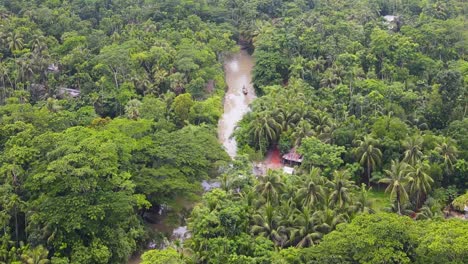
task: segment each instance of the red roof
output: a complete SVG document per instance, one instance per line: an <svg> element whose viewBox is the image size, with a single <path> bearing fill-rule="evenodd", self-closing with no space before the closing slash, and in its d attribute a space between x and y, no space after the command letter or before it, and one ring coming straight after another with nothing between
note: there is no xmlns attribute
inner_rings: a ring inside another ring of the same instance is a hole
<svg viewBox="0 0 468 264"><path fill-rule="evenodd" d="M282 158L289 161L292 161L300 163L302 162L302 156L298 153L297 153L295 148L292 148L289 153L283 155Z"/></svg>

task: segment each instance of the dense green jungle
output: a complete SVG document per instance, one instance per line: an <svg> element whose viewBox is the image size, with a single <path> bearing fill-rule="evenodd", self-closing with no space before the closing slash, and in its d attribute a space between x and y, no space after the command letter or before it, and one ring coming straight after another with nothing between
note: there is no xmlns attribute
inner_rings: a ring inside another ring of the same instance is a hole
<svg viewBox="0 0 468 264"><path fill-rule="evenodd" d="M11 264L179 264L270 264L323 263L338 264L439 263L468 264L468 55L468 2L461 0L0 0L0 263ZM247 60L248 67L238 74L240 58ZM245 111L229 103L241 101ZM239 120L229 119L228 110L237 115ZM229 121L230 131L220 124ZM183 236L173 236L182 228ZM217 188L204 188L206 182ZM268 164L276 160L275 169Z"/></svg>

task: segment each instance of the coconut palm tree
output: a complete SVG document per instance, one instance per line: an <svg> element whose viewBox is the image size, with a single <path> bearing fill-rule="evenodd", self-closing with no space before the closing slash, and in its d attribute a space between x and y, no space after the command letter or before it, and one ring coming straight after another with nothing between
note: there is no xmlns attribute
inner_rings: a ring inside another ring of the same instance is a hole
<svg viewBox="0 0 468 264"><path fill-rule="evenodd" d="M277 210L268 202L257 214L253 215L253 221L254 225L252 226L251 231L254 235L260 235L270 239L272 241L279 246L283 246L286 242L286 228L281 225L281 218L276 214Z"/></svg>
<svg viewBox="0 0 468 264"><path fill-rule="evenodd" d="M393 160L391 164L390 170L385 170L386 178L379 180L379 183L384 183L388 184L387 189L386 187L386 192L390 192L391 198L395 198L397 205L397 211L401 216L401 208L402 208L401 204L408 200L408 194L407 189L408 183L412 180L407 174L407 165L406 163Z"/></svg>
<svg viewBox="0 0 468 264"><path fill-rule="evenodd" d="M420 209L418 213L416 215L416 219L443 219L442 207L435 199L431 198L429 198Z"/></svg>
<svg viewBox="0 0 468 264"><path fill-rule="evenodd" d="M293 224L289 241L290 244L299 247L308 247L313 245L317 243L320 238L323 237L321 233L317 231L318 226L316 224L317 222L312 212L308 207L305 207L301 210L296 210L296 214L294 215L292 220Z"/></svg>
<svg viewBox="0 0 468 264"><path fill-rule="evenodd" d="M331 209L331 208L326 207L322 210L316 211L313 214L315 220L316 218L317 224L317 231L321 232L322 234L326 234L330 232L335 229L336 225L340 223L348 222L349 218L349 216L345 213L341 213L336 210Z"/></svg>
<svg viewBox="0 0 468 264"><path fill-rule="evenodd" d="M346 170L341 170L339 171L334 171L333 175L334 177L331 182L332 190L330 194L329 205L335 208L342 209L351 202L351 193L353 186L354 188L353 181L349 180L350 176L349 172Z"/></svg>
<svg viewBox="0 0 468 264"><path fill-rule="evenodd" d="M298 190L298 197L302 198L302 203L303 207L309 207L314 208L316 203L323 202L326 194L324 187L324 180L320 177L321 169L313 167L310 172L310 173L304 183L303 187Z"/></svg>
<svg viewBox="0 0 468 264"><path fill-rule="evenodd" d="M282 129L281 123L276 120L271 112L267 111L263 111L255 116L250 124L250 128L249 132L253 137L255 143L261 147L262 147L261 141L262 142L270 143L277 140ZM262 148L261 151L265 151Z"/></svg>
<svg viewBox="0 0 468 264"><path fill-rule="evenodd" d="M328 133L330 130L332 125L332 121L330 117L329 117L327 113L320 111L319 111L313 116L314 128L314 129L317 133L318 134Z"/></svg>
<svg viewBox="0 0 468 264"><path fill-rule="evenodd" d="M45 107L51 112L56 113L62 109L62 106L60 105L58 100L52 98L48 98L46 102Z"/></svg>
<svg viewBox="0 0 468 264"><path fill-rule="evenodd" d="M413 165L422 158L423 154L421 150L422 150L423 139L422 137L417 135L417 136L410 137L405 140L402 144L405 149L403 161Z"/></svg>
<svg viewBox="0 0 468 264"><path fill-rule="evenodd" d="M416 212L416 219L421 220L435 219L439 219L439 220L443 219L443 215L441 209L436 206L432 206L424 205L424 207L423 205L417 214Z"/></svg>
<svg viewBox="0 0 468 264"><path fill-rule="evenodd" d="M22 49L24 45L24 41L21 34L16 32L9 32L6 39L7 45L11 52L14 53L14 51Z"/></svg>
<svg viewBox="0 0 468 264"><path fill-rule="evenodd" d="M300 146L302 139L311 136L315 135L315 131L313 129L311 123L304 119L301 119L296 126L292 134L292 139L293 137L295 146Z"/></svg>
<svg viewBox="0 0 468 264"><path fill-rule="evenodd" d="M371 186L368 190L365 185L366 184L362 184L360 190L357 194L357 196L355 199L354 203L351 208L353 212L364 213L373 213L374 211L372 207L372 202L369 197L369 191L372 187Z"/></svg>
<svg viewBox="0 0 468 264"><path fill-rule="evenodd" d="M320 58L315 58L307 62L307 67L312 70L318 72L323 72L325 68L326 62L326 60L322 58L324 57L318 57Z"/></svg>
<svg viewBox="0 0 468 264"><path fill-rule="evenodd" d="M1 61L3 62L0 62L0 86L2 86L0 90L2 91L1 98L3 100L8 97L7 92L7 83L9 83L11 88L12 86L13 88L13 84L10 78L10 71L7 64L6 65L5 61Z"/></svg>
<svg viewBox="0 0 468 264"><path fill-rule="evenodd" d="M45 37L41 35L34 35L32 40L29 45L32 47L32 51L37 54L41 54L40 53L48 48L46 43L47 41Z"/></svg>
<svg viewBox="0 0 468 264"><path fill-rule="evenodd" d="M382 153L377 146L378 142L369 135L365 135L363 140L358 140L357 143L358 147L355 150L355 152L361 165L366 167L367 172L367 176L368 186L370 186L371 172L373 170L381 163Z"/></svg>
<svg viewBox="0 0 468 264"><path fill-rule="evenodd" d="M457 159L458 151L453 142L453 140L445 139L442 143L438 144L437 145L435 149L442 157L445 167L445 169L447 173L451 171L452 171L454 163L455 163Z"/></svg>
<svg viewBox="0 0 468 264"><path fill-rule="evenodd" d="M304 66L306 64L306 60L305 58L301 56L297 56L292 59L291 67L290 65L289 70L291 73L291 77L298 77L302 79L304 79L304 75L305 71Z"/></svg>
<svg viewBox="0 0 468 264"><path fill-rule="evenodd" d="M256 190L266 199L267 203L274 201L274 203L278 199L280 192L284 189L285 185L282 180L281 174L279 171L275 170L268 170L265 176L261 177L259 177L259 182L256 186Z"/></svg>
<svg viewBox="0 0 468 264"><path fill-rule="evenodd" d="M140 116L140 108L142 104L138 99L133 99L129 101L128 102L125 107L125 113L128 119L130 119L137 120Z"/></svg>
<svg viewBox="0 0 468 264"><path fill-rule="evenodd" d="M320 86L326 88L330 88L334 87L339 83L341 82L341 79L333 70L329 69L331 70L326 70L322 76L324 77L320 80Z"/></svg>
<svg viewBox="0 0 468 264"><path fill-rule="evenodd" d="M293 105L289 105L285 104L284 106L279 109L278 110L276 115L277 122L281 124L281 127L283 131L287 131L290 127L294 127L295 123L296 125L299 119L300 120L302 115L301 110Z"/></svg>
<svg viewBox="0 0 468 264"><path fill-rule="evenodd" d="M418 209L420 205L426 194L429 192L434 181L426 172L430 166L428 164L420 161L412 166L408 165L407 169L408 169L407 175L412 179L409 183L409 190L411 194L415 196L416 200L416 206Z"/></svg>
<svg viewBox="0 0 468 264"><path fill-rule="evenodd" d="M275 97L279 99L275 102L269 103L267 107L270 109L276 105L277 110L275 115L277 118L278 123L280 123L283 131L287 131L290 128L295 126L303 117L307 108L304 95L300 90L292 88L294 89L285 89L279 90L278 95Z"/></svg>
<svg viewBox="0 0 468 264"><path fill-rule="evenodd" d="M21 255L21 259L23 260L23 263L32 264L46 264L50 262L47 258L48 254L48 250L46 249L41 245L33 249L30 249L25 252Z"/></svg>

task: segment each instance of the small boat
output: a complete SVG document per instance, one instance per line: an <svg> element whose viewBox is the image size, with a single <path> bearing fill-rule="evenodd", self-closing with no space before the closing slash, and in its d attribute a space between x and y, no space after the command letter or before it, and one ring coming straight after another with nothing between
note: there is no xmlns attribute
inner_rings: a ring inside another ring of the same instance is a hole
<svg viewBox="0 0 468 264"><path fill-rule="evenodd" d="M247 95L248 91L246 87L245 88L245 84L242 89L243 94L246 95Z"/></svg>

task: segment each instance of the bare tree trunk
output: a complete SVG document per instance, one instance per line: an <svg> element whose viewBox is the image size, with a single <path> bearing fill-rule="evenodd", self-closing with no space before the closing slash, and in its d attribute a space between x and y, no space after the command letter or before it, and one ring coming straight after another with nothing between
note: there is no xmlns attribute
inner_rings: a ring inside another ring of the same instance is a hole
<svg viewBox="0 0 468 264"><path fill-rule="evenodd" d="M119 89L119 86L117 78L117 71L113 71L113 73L115 84L117 89Z"/></svg>
<svg viewBox="0 0 468 264"><path fill-rule="evenodd" d="M367 169L368 183L368 187L370 187L370 172L371 174L370 169L370 161L368 157L367 162Z"/></svg>
<svg viewBox="0 0 468 264"><path fill-rule="evenodd" d="M398 214L401 215L400 199L400 194L398 190L397 195L397 204Z"/></svg>
<svg viewBox="0 0 468 264"><path fill-rule="evenodd" d="M18 222L18 218L17 205L15 205L15 210L14 208L15 214L15 232L16 240L16 244L19 248L19 239Z"/></svg>

